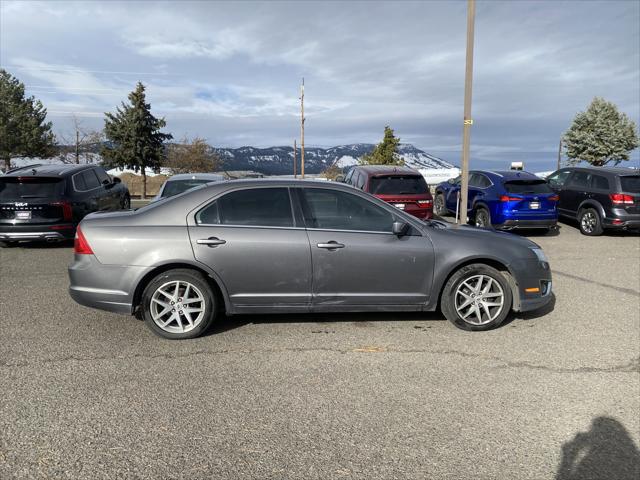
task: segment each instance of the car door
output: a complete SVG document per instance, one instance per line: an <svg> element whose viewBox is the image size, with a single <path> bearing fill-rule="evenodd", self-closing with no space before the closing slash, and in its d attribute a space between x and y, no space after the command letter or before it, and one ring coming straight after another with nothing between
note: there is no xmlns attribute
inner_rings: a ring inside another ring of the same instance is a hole
<svg viewBox="0 0 640 480"><path fill-rule="evenodd" d="M588 198L588 192L590 180L590 173L582 170L576 170L570 176L563 191L563 198L560 207L564 213L575 216L580 205L584 200Z"/></svg>
<svg viewBox="0 0 640 480"><path fill-rule="evenodd" d="M102 191L101 193L104 198L105 209L112 210L117 210L121 208L121 191L104 170L100 167L96 167L94 171L100 183Z"/></svg>
<svg viewBox="0 0 640 480"><path fill-rule="evenodd" d="M196 213L189 227L190 239L196 259L210 267L218 275L225 287L234 306L248 310L267 306L286 309L293 307L308 309L311 298L311 257L308 238L304 226L294 222L289 190L285 187L238 188L224 193Z"/></svg>
<svg viewBox="0 0 640 480"><path fill-rule="evenodd" d="M450 181L450 185L447 190L445 200L447 209L453 212L457 211L457 206L458 198L460 190L461 177L460 176Z"/></svg>
<svg viewBox="0 0 640 480"><path fill-rule="evenodd" d="M547 182L553 191L558 194L559 198L557 205L559 213L567 215L566 214L570 213L568 206L568 201L571 196L566 194L567 188L566 186L572 170L560 170L547 177Z"/></svg>
<svg viewBox="0 0 640 480"><path fill-rule="evenodd" d="M297 188L301 203L311 247L313 278L313 308L318 311L335 310L348 305L362 310L375 305L422 305L429 299L434 263L433 247L429 239L413 227L408 235L398 237L391 232L393 222L398 218L392 211L392 207L384 207L361 194L320 187Z"/></svg>
<svg viewBox="0 0 640 480"><path fill-rule="evenodd" d="M472 210L477 200L481 200L484 195L483 185L490 185L490 181L481 173L471 173L469 180L468 197L468 210Z"/></svg>
<svg viewBox="0 0 640 480"><path fill-rule="evenodd" d="M88 211L101 211L109 209L109 201L106 195L105 191L93 169L87 169L74 176L74 182L83 194L89 207Z"/></svg>

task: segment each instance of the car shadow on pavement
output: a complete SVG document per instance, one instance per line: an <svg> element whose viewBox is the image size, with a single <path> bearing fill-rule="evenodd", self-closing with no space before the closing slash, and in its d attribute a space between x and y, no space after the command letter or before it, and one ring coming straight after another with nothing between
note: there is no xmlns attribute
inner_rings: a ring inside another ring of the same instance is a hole
<svg viewBox="0 0 640 480"><path fill-rule="evenodd" d="M236 315L232 316L222 315L207 332L205 336L218 334L252 324L307 324L314 327L320 333L329 333L330 327L341 323L354 323L358 326L365 328L376 322L390 322L414 325L418 322L442 322L446 321L439 311L433 312L367 312L345 313L313 313L291 314L264 314Z"/></svg>
<svg viewBox="0 0 640 480"><path fill-rule="evenodd" d="M62 240L64 241L48 242L26 242L12 243L6 244L1 247L0 248L9 248L14 249L18 248L27 249L42 249L73 248L74 244L74 240Z"/></svg>
<svg viewBox="0 0 640 480"><path fill-rule="evenodd" d="M614 418L601 416L594 419L589 432L578 432L574 438L562 445L562 456L555 480L594 480L598 479L637 480L640 476L640 452L624 426Z"/></svg>

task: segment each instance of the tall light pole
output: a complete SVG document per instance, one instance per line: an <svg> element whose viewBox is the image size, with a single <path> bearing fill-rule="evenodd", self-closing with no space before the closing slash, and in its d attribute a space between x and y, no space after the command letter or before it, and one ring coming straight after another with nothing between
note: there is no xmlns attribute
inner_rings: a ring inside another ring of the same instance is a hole
<svg viewBox="0 0 640 480"><path fill-rule="evenodd" d="M471 127L473 123L471 115L472 91L473 69L474 33L475 13L475 0L468 0L467 23L466 65L465 78L464 113L462 164L461 181L460 198L459 217L458 222L461 224L467 224L467 215L469 167L469 150Z"/></svg>
<svg viewBox="0 0 640 480"><path fill-rule="evenodd" d="M300 99L301 101L301 178L304 178L305 166L304 156L305 152L304 147L304 126L305 122L304 109L304 77L302 78L301 93Z"/></svg>

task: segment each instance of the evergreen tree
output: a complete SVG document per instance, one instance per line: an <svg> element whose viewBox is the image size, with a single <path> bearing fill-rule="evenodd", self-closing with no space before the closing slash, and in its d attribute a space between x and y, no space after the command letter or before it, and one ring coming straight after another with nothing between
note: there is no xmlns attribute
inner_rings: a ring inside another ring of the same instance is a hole
<svg viewBox="0 0 640 480"><path fill-rule="evenodd" d="M47 112L40 101L33 97L25 97L25 89L24 84L3 69L0 69L0 160L4 160L4 165L7 170L11 167L11 158L16 156L35 157L49 157L55 154L55 138L51 130L51 122L45 122Z"/></svg>
<svg viewBox="0 0 640 480"><path fill-rule="evenodd" d="M574 165L584 160L594 166L603 166L610 162L616 165L622 161L628 161L630 152L638 147L638 137L636 124L623 113L619 112L616 105L596 96L585 112L577 114L571 126L564 136L565 151L570 164Z"/></svg>
<svg viewBox="0 0 640 480"><path fill-rule="evenodd" d="M105 135L108 143L102 150L105 165L113 167L128 168L132 169L136 172L141 171L143 179L143 188L142 197L146 198L146 167L158 171L165 156L164 142L173 138L171 134L163 133L159 130L167 125L164 118L158 119L151 114L150 104L146 103L144 85L138 81L136 88L128 97L130 104L122 103L122 108L118 107L115 114L105 112Z"/></svg>
<svg viewBox="0 0 640 480"><path fill-rule="evenodd" d="M360 164L383 165L402 165L405 163L398 153L398 148L400 141L400 139L394 135L394 130L387 126L385 126L383 139L374 149L371 153L363 155L360 160Z"/></svg>

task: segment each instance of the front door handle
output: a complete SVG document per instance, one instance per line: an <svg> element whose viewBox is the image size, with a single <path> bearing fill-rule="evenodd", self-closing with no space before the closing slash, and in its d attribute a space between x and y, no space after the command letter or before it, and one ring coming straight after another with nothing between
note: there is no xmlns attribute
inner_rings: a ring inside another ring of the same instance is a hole
<svg viewBox="0 0 640 480"><path fill-rule="evenodd" d="M223 240L216 237L211 237L207 239L198 239L195 243L202 245L206 245L213 248L219 245L226 244L226 240Z"/></svg>
<svg viewBox="0 0 640 480"><path fill-rule="evenodd" d="M346 247L344 246L346 245L337 242L335 241L330 241L326 243L318 243L316 247L326 249L332 250L342 248Z"/></svg>

